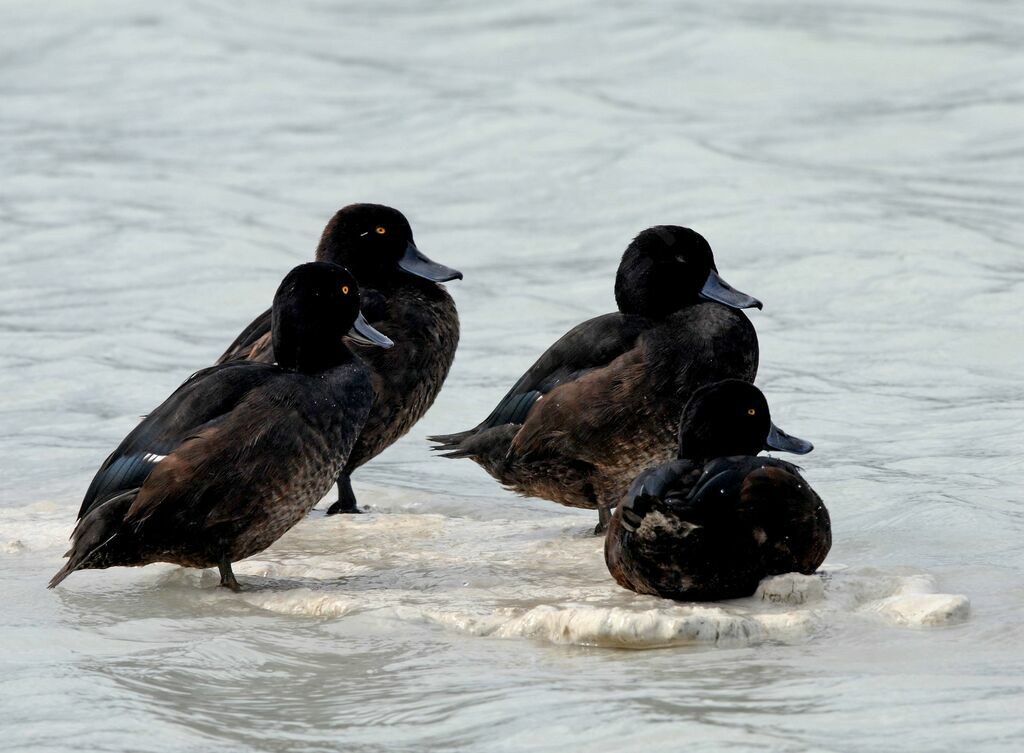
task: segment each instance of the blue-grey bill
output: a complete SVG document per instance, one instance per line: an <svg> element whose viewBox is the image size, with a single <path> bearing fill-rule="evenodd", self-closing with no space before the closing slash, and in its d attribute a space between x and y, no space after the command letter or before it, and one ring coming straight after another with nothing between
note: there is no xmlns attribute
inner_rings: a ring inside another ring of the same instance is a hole
<svg viewBox="0 0 1024 753"><path fill-rule="evenodd" d="M410 274L435 282L444 282L463 278L462 272L435 262L420 252L411 241L397 264L400 268Z"/></svg>
<svg viewBox="0 0 1024 753"><path fill-rule="evenodd" d="M772 423L770 431L766 441L766 449L794 453L794 454L803 455L812 451L814 447L811 442L787 434Z"/></svg>
<svg viewBox="0 0 1024 753"><path fill-rule="evenodd" d="M726 282L715 270L711 270L700 294L704 298L715 301L736 309L753 308L762 309L763 305L759 300L735 289Z"/></svg>
<svg viewBox="0 0 1024 753"><path fill-rule="evenodd" d="M355 342L362 345L382 347L386 349L394 346L394 342L388 337L370 325L360 311L355 321L347 336Z"/></svg>

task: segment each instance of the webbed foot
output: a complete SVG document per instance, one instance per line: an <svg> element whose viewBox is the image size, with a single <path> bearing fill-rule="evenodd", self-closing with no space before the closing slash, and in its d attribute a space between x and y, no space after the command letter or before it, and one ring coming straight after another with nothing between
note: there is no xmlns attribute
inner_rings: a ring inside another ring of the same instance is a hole
<svg viewBox="0 0 1024 753"><path fill-rule="evenodd" d="M234 575L232 570L230 561L226 559L222 559L218 566L220 572L221 578L219 586L226 588L235 593L241 592L241 587Z"/></svg>
<svg viewBox="0 0 1024 753"><path fill-rule="evenodd" d="M345 514L360 514L364 512L358 508L356 499L352 489L350 476L346 473L342 473L339 477L337 482L339 491L338 500L329 507L326 515Z"/></svg>

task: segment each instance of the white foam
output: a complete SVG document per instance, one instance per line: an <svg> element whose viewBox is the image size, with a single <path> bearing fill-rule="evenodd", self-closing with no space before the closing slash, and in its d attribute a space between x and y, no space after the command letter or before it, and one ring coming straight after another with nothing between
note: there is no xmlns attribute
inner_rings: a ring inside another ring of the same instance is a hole
<svg viewBox="0 0 1024 753"><path fill-rule="evenodd" d="M937 593L934 578L926 574L914 574L901 579L891 595L866 602L859 610L864 613L874 614L893 624L912 627L929 627L959 623L966 620L970 613L970 600L963 595Z"/></svg>
<svg viewBox="0 0 1024 753"><path fill-rule="evenodd" d="M302 522L266 552L233 566L245 590L238 595L217 588L218 573L161 566L144 567L136 576L154 587L202 590L202 599L238 601L266 612L338 620L357 613L376 613L387 619L431 625L472 636L532 640L571 645L644 648L698 644L735 646L806 640L833 623L853 617L898 627L929 627L956 623L969 617L968 598L939 592L934 579L926 573L831 565L814 575L786 574L765 579L752 597L722 603L686 604L631 593L617 586L604 568L601 540L585 534L591 521L555 510L547 514L498 521L405 512L359 516L315 517ZM58 565L68 523L49 505L18 511L0 543L11 555L45 549ZM103 573L80 576L102 580Z"/></svg>
<svg viewBox="0 0 1024 753"><path fill-rule="evenodd" d="M699 643L712 643L718 645L745 645L772 640L793 640L802 638L814 628L812 615L795 613L784 615L754 614L745 615L721 606L696 605L649 608L642 610L614 607L569 607L539 606L501 623L485 634L506 638L523 637L561 643L629 648L648 648Z"/></svg>
<svg viewBox="0 0 1024 753"><path fill-rule="evenodd" d="M2 510L2 525L0 525L0 554L22 554L34 551L48 551L54 548L61 548L62 552L67 549L74 522L74 515L69 516L67 508L52 501L42 500L20 507L6 508Z"/></svg>

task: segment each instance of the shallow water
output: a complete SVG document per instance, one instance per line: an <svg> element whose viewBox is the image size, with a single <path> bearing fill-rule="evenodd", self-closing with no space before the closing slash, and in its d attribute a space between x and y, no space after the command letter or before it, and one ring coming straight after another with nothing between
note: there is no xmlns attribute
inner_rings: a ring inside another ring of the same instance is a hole
<svg viewBox="0 0 1024 753"><path fill-rule="evenodd" d="M163 5L8 2L0 51L0 259L0 593L0 750L361 750L774 750L1019 750L1024 724L1024 473L1024 338L1020 302L1024 293L1024 15L1015 3L911 0L900 3L691 2L679 7L527 1L490 8L467 2L235 4L205 0ZM723 277L767 304L753 315L763 346L760 379L781 426L817 443L804 465L832 513L836 541L823 578L777 584L768 594L807 594L803 604L759 598L688 608L619 590L605 573L590 514L506 494L472 463L431 458L424 436L472 426L546 345L577 320L612 309L611 283L620 252L635 232L656 222L693 225L712 241ZM463 343L444 394L413 433L356 476L355 490L374 513L356 518L311 517L268 551L237 567L248 591L237 597L215 588L212 575L166 567L77 574L55 593L46 591L90 475L128 429L193 370L210 362L269 298L286 269L309 257L323 223L339 205L356 200L391 202L408 213L423 251L467 275L451 287L463 317Z"/></svg>

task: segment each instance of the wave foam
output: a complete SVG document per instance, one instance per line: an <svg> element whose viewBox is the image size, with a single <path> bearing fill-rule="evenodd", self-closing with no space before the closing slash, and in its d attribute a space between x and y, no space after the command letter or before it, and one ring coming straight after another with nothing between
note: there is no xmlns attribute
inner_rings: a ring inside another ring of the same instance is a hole
<svg viewBox="0 0 1024 753"><path fill-rule="evenodd" d="M699 644L734 646L806 640L824 628L851 616L897 627L926 627L958 623L968 618L971 606L965 596L939 593L933 577L923 573L830 565L811 577L793 573L765 579L752 597L722 603L684 604L631 593L618 587L606 573L600 541L582 533L579 516L558 513L500 520L403 513L309 518L261 555L234 565L245 591L236 595L215 588L219 580L215 572L151 566L138 573L155 587L202 590L204 600L234 600L271 613L338 620L357 613L375 613L388 619L432 625L467 635L589 646L644 648ZM13 514L0 547L14 556L31 556L36 548L58 562L67 522L56 507L43 503ZM102 582L105 573L82 573L78 578Z"/></svg>

